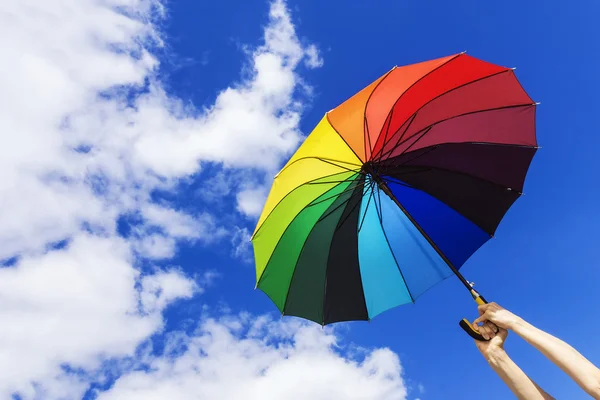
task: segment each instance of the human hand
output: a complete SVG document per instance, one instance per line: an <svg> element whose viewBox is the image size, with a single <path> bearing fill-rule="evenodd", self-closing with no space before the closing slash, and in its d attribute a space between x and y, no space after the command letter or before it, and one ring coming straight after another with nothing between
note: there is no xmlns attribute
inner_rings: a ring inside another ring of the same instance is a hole
<svg viewBox="0 0 600 400"><path fill-rule="evenodd" d="M491 322L499 328L507 330L512 329L519 320L519 317L495 303L491 303L485 304L478 307L480 317L473 322L474 327L481 323L485 324Z"/></svg>
<svg viewBox="0 0 600 400"><path fill-rule="evenodd" d="M495 328L495 325L487 322L482 326L477 326L478 331L487 338L485 339L492 338L487 341L483 341L475 340L475 343L479 351L487 358L494 355L498 351L504 351L504 344L506 339L508 335L508 330L501 328ZM489 337L489 333L484 334L483 330L484 331L489 331L496 332L490 335ZM473 323L474 327L478 324Z"/></svg>

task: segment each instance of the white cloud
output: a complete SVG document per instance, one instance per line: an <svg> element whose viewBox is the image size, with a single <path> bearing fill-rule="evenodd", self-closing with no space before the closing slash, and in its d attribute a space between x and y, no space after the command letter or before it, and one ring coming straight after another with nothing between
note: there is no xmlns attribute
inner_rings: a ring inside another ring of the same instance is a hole
<svg viewBox="0 0 600 400"><path fill-rule="evenodd" d="M100 394L99 400L127 399L132 400L146 400L171 398L182 399L208 399L231 400L242 398L252 400L306 399L405 400L407 391L402 376L403 371L397 355L387 349L377 349L366 353L361 361L341 355L337 350L338 338L331 330L292 321L275 322L264 316L244 315L217 320L206 318L197 332L191 337L181 334L173 335L164 355L150 360L145 370L132 372L121 377L109 391Z"/></svg>
<svg viewBox="0 0 600 400"><path fill-rule="evenodd" d="M194 288L192 283L176 271L165 271L141 278L132 265L133 256L127 243L120 239L81 234L76 236L66 248L35 256L26 256L13 267L0 269L0 320L2 327L0 334L0 398L8 398L11 392L33 393L33 380L43 387L56 385L55 378L66 379L59 367L63 362L84 369L96 369L103 358L124 356L133 352L140 342L162 327L162 311L171 300L192 297ZM137 282L141 287L135 289Z"/></svg>
<svg viewBox="0 0 600 400"><path fill-rule="evenodd" d="M314 45L310 45L307 47L306 54L307 54L306 65L310 68L318 68L323 66L324 65L324 61L321 57L318 48Z"/></svg>
<svg viewBox="0 0 600 400"><path fill-rule="evenodd" d="M173 121L174 111L185 116L186 112L178 102L167 102L163 94L158 92L149 98L145 96L140 104L142 108L136 115L145 117L135 121L146 133L135 142L135 155L140 163L151 167L163 176L184 175L195 171L200 161L212 161L222 163L228 167L247 167L263 169L269 171L277 169L283 156L295 149L302 137L298 127L302 109L301 103L295 100L295 94L302 82L295 71L299 63L314 56L314 46L303 48L296 36L295 30L283 1L277 0L272 3L270 11L270 23L265 27L264 44L250 53L251 61L248 67L248 79L220 92L213 106L195 119ZM165 107L165 103L171 107L171 114Z"/></svg>
<svg viewBox="0 0 600 400"><path fill-rule="evenodd" d="M185 107L181 101L165 93L155 75L159 61L149 50L160 41L151 18L161 3L150 0L72 0L62 1L8 0L2 5L5 11L0 17L0 44L3 49L0 78L3 95L0 101L0 130L4 133L0 149L0 219L4 220L0 228L0 257L8 257L15 253L38 249L50 241L62 240L78 231L83 222L113 233L117 216L148 206L150 192L155 189L172 189L177 180L196 173L203 162L216 162L228 167L249 167L270 172L276 170L283 157L296 147L302 137L298 127L303 105L294 96L303 83L295 71L300 61L315 59L315 46L303 47L298 40L288 13L282 0L272 2L269 24L265 27L264 44L250 53L249 74L245 79L221 92L211 108L199 111ZM239 197L239 211L255 215L259 206L256 190L246 190ZM192 227L183 216L169 220ZM132 98L127 97L129 89L142 90ZM126 10L127 14L118 12L115 7ZM110 96L98 96L103 91Z"/></svg>
<svg viewBox="0 0 600 400"><path fill-rule="evenodd" d="M175 300L184 297L191 297L194 292L197 288L192 282L181 273L174 271L161 271L154 274L143 277L141 281L141 285L142 289L140 295L140 300L143 313L148 313L150 314L160 312L169 304Z"/></svg>
<svg viewBox="0 0 600 400"><path fill-rule="evenodd" d="M238 207L238 211L250 216L259 216L263 206L268 194L266 188L267 187L259 186L258 187L250 188L240 191L237 195Z"/></svg>
<svg viewBox="0 0 600 400"><path fill-rule="evenodd" d="M192 279L176 268L141 274L140 262L173 257L180 240L214 243L229 234L240 245L248 230L225 226L204 210L189 214L168 203L152 201L153 191L167 190L176 195L178 183L198 173L207 162L219 163L226 173L232 168L250 168L269 177L302 139L298 126L303 108L296 94L307 87L295 70L303 61L309 68L323 65L316 46L300 44L284 2L276 0L272 3L262 46L250 51L246 77L218 94L214 105L205 110L196 110L166 92L156 73L160 61L152 50L162 39L154 22L165 11L159 0L3 0L0 16L0 133L0 259L17 258L15 263L0 270L0 397L7 398L15 391L24 399L79 398L93 379L103 379L98 369L106 359L130 359L141 344L164 327L163 312L173 302L199 294L216 276L211 272ZM294 342L280 348L264 341L268 332L255 325L252 330L262 334L245 338L232 329L248 322L234 319L206 322L198 335L183 339L190 347L183 355L155 359L156 376L133 373L122 379L109 395L129 390L132 380L168 393L182 378L184 389L198 389L193 380L195 362L210 370L231 359L248 364L214 371L228 388L205 381L216 394L233 388L231 378L245 378L246 389L257 391L272 381L281 394L300 383L296 379L281 383L280 378L299 369L319 383L324 381L307 367L318 361L329 367L320 372L333 381L351 378L363 382L366 398L396 399L404 396L397 358L387 350L376 351L361 364L333 354L333 335L303 327L294 335L290 324L277 325L280 336ZM236 193L240 212L256 215L265 187L238 183L235 190L220 187L216 193ZM122 216L135 219L126 238L121 236L118 229ZM268 381L261 379L260 370L269 367ZM52 248L51 243L67 241L65 248ZM233 352L222 351L224 345L230 346Z"/></svg>
<svg viewBox="0 0 600 400"><path fill-rule="evenodd" d="M207 204L212 205L218 204L222 199L230 194L235 184L234 179L236 178L233 174L223 171L219 171L210 176L205 179L205 185L196 190L196 195Z"/></svg>
<svg viewBox="0 0 600 400"><path fill-rule="evenodd" d="M232 238L231 243L233 248L232 255L234 257L242 260L249 263L252 259L251 244L251 235L250 231L246 228L242 228L236 227L235 232Z"/></svg>
<svg viewBox="0 0 600 400"><path fill-rule="evenodd" d="M215 243L230 233L216 222L214 217L209 214L205 213L192 217L191 215L155 203L142 205L140 210L140 214L146 224L134 228L132 234L132 244L139 254L150 259L165 259L173 257L177 248L178 240L199 241L206 243Z"/></svg>

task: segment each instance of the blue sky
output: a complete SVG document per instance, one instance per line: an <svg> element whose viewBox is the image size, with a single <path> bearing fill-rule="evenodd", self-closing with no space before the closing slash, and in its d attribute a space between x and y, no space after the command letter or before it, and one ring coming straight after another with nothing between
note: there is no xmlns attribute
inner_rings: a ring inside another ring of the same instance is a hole
<svg viewBox="0 0 600 400"><path fill-rule="evenodd" d="M439 2L434 5L423 2L301 2L289 1L299 36L317 44L322 52L324 67L302 74L315 91L301 125L306 133L332 108L395 65L408 64L468 50L468 54L517 69L517 75L531 96L542 103L538 110L537 129L541 150L536 156L527 181L525 194L508 214L495 239L478 252L464 268L464 272L489 299L495 300L577 347L592 360L600 363L600 347L594 337L600 323L593 317L600 301L594 294L600 271L594 263L598 256L595 227L599 221L596 202L598 174L596 150L600 140L594 133L599 82L595 76L600 66L597 37L600 33L593 19L600 7L589 0L574 7L562 2L521 2L485 3L473 1ZM469 297L453 278L422 297L417 304L393 310L368 323L353 323L343 337L364 346L388 346L399 354L409 379L424 384L426 391L422 398L457 398L461 392L484 393L487 399L504 399L510 395L481 358L471 342L456 326L462 316L474 317L476 311ZM239 75L239 64L244 60L238 44L256 45L268 6L261 2L224 2L199 4L190 0L171 3L171 20L167 27L175 53L200 60L206 53L206 65L197 64L172 72L170 80L173 90L199 104L211 101L215 91ZM253 270L216 257L219 265L229 264L210 298L227 301L232 307L244 307L257 312L274 309L261 293L252 293ZM517 338L510 337L506 348L524 370L557 398L585 398L567 378ZM198 39L210 35L210 42Z"/></svg>
<svg viewBox="0 0 600 400"><path fill-rule="evenodd" d="M596 134L600 65L596 1L579 1L576 8L561 2L427 2L391 1L222 1L216 2L127 0L30 3L10 0L0 18L0 43L4 49L0 79L5 98L0 100L0 130L5 132L0 149L0 220L0 327L0 396L18 398L158 399L163 398L275 398L296 395L300 398L455 399L466 393L491 399L509 399L510 394L457 325L462 317L476 318L476 307L457 279L449 279L420 297L416 304L395 308L368 322L341 324L333 332L289 318L280 319L268 297L256 290L249 238L272 175L325 114L395 65L404 65L466 51L473 56L516 69L517 76L530 95L540 103L537 113L538 152L529 173L524 195L511 209L493 238L461 270L484 295L573 345L596 364L600 363L597 283L600 279L596 230L600 217L596 210L599 138ZM509 335L507 351L528 374L556 398L583 399L585 395L556 368L518 338Z"/></svg>

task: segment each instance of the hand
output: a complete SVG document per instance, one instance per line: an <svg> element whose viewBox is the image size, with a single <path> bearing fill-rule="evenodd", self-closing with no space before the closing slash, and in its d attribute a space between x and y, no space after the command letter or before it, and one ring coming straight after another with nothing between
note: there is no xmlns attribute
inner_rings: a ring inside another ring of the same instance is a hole
<svg viewBox="0 0 600 400"><path fill-rule="evenodd" d="M480 317L473 322L473 326L476 326L481 323L491 322L499 328L507 330L513 329L514 325L519 321L519 317L495 303L491 303L485 304L478 307Z"/></svg>
<svg viewBox="0 0 600 400"><path fill-rule="evenodd" d="M506 339L508 335L508 331L504 329L500 328L496 328L497 332L493 335L489 341L483 341L475 340L475 343L480 352L484 355L484 357L488 358L498 351L504 351L504 344ZM487 323L477 328L483 336L482 330L488 329L492 330L494 329L486 325L490 323ZM475 322L473 325L476 326Z"/></svg>
<svg viewBox="0 0 600 400"><path fill-rule="evenodd" d="M491 322L487 321L483 322L480 326L477 322L477 320L475 320L472 324L473 329L474 329L482 335L484 339L489 340L495 336L498 332L500 328Z"/></svg>

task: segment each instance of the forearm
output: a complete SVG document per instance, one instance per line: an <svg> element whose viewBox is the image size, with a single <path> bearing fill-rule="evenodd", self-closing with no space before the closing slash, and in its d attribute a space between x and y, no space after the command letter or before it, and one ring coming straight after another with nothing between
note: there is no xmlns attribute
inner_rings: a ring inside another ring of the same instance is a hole
<svg viewBox="0 0 600 400"><path fill-rule="evenodd" d="M519 400L555 400L551 396L546 393L525 374L510 358L504 350L496 349L488 354L484 355L490 366L500 377L516 396Z"/></svg>
<svg viewBox="0 0 600 400"><path fill-rule="evenodd" d="M518 320L512 330L537 349L566 373L584 390L590 395L596 399L600 399L600 370L576 350L565 342L545 332L522 320Z"/></svg>

